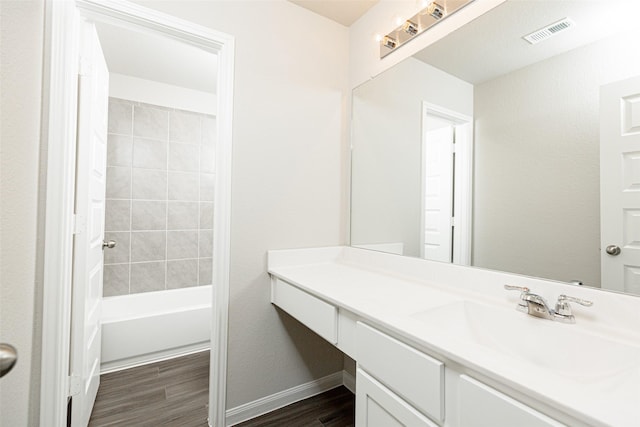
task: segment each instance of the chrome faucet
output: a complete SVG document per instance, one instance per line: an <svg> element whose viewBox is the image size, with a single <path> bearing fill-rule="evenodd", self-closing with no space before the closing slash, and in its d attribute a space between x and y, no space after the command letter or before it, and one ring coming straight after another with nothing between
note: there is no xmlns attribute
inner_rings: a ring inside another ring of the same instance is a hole
<svg viewBox="0 0 640 427"><path fill-rule="evenodd" d="M554 309L550 308L546 300L541 296L530 292L530 288L510 285L504 285L505 289L510 290L516 290L521 292L517 310L527 313L530 315L550 320L560 321L564 323L575 323L575 317L572 313L569 302L574 302L586 306L592 306L593 302L574 297L563 295L559 296Z"/></svg>

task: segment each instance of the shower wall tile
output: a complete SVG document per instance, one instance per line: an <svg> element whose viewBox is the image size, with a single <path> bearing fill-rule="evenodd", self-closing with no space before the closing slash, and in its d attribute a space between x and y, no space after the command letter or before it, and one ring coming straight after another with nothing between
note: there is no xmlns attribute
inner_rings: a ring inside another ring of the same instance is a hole
<svg viewBox="0 0 640 427"><path fill-rule="evenodd" d="M201 146L201 152L200 156L201 166L200 168L201 172L206 172L210 173L214 172L215 163L214 152L214 148L211 146Z"/></svg>
<svg viewBox="0 0 640 427"><path fill-rule="evenodd" d="M198 229L198 214L199 202L186 202L170 201L168 204L168 215L167 226L168 230L194 230Z"/></svg>
<svg viewBox="0 0 640 427"><path fill-rule="evenodd" d="M167 264L167 289L172 289L196 286L198 281L198 259L188 259L190 260L168 261Z"/></svg>
<svg viewBox="0 0 640 427"><path fill-rule="evenodd" d="M163 171L143 169L134 169L133 170L132 186L133 196L134 199L150 200L166 200L167 190L167 172Z"/></svg>
<svg viewBox="0 0 640 427"><path fill-rule="evenodd" d="M105 214L105 231L128 231L130 228L131 216L131 200L122 200L106 199Z"/></svg>
<svg viewBox="0 0 640 427"><path fill-rule="evenodd" d="M152 261L166 260L166 231L139 231L131 233L131 262Z"/></svg>
<svg viewBox="0 0 640 427"><path fill-rule="evenodd" d="M216 137L216 119L212 116L120 99L109 98L109 129L107 145L107 178L105 218L105 239L117 240L116 248L105 250L104 295L109 296L161 290L211 283L214 167L214 149Z"/></svg>
<svg viewBox="0 0 640 427"><path fill-rule="evenodd" d="M199 234L199 257L212 257L213 253L213 230L201 230Z"/></svg>
<svg viewBox="0 0 640 427"><path fill-rule="evenodd" d="M194 113L174 110L170 112L169 121L169 137L170 141L175 142L191 144L199 144L201 137L201 115Z"/></svg>
<svg viewBox="0 0 640 427"><path fill-rule="evenodd" d="M131 169L124 167L107 167L106 186L106 198L129 199L131 196Z"/></svg>
<svg viewBox="0 0 640 427"><path fill-rule="evenodd" d="M199 270L198 279L198 285L212 285L212 258L199 258L198 263Z"/></svg>
<svg viewBox="0 0 640 427"><path fill-rule="evenodd" d="M163 290L164 290L166 286L165 280L166 276L166 261L160 262L151 262L135 263L131 264L130 287L130 294Z"/></svg>
<svg viewBox="0 0 640 427"><path fill-rule="evenodd" d="M103 287L103 297L125 295L129 294L129 280L130 264L126 263L127 264L106 265L104 266Z"/></svg>
<svg viewBox="0 0 640 427"><path fill-rule="evenodd" d="M216 141L217 130L216 117L202 117L202 144L211 146L215 145Z"/></svg>
<svg viewBox="0 0 640 427"><path fill-rule="evenodd" d="M200 173L200 201L214 201L214 174Z"/></svg>
<svg viewBox="0 0 640 427"><path fill-rule="evenodd" d="M104 239L106 241L113 240L117 243L114 248L104 248L104 264L128 263L130 260L130 234L127 230L126 232L105 232Z"/></svg>
<svg viewBox="0 0 640 427"><path fill-rule="evenodd" d="M198 187L200 178L198 173L176 172L171 171L169 174L168 200L199 201L199 191Z"/></svg>
<svg viewBox="0 0 640 427"><path fill-rule="evenodd" d="M200 159L199 146L195 145L179 143L172 143L169 144L169 165L168 169L174 171L199 172L199 161Z"/></svg>
<svg viewBox="0 0 640 427"><path fill-rule="evenodd" d="M167 201L148 201L134 200L132 203L132 214L131 227L133 231L146 230L166 230L167 208Z"/></svg>
<svg viewBox="0 0 640 427"><path fill-rule="evenodd" d="M113 133L117 134L130 135L132 134L133 112L133 104L129 101L115 99L111 98L109 103L108 114L108 133Z"/></svg>
<svg viewBox="0 0 640 427"><path fill-rule="evenodd" d="M134 138L133 143L133 168L141 168L167 170L167 143L160 141L151 139L139 138Z"/></svg>
<svg viewBox="0 0 640 427"><path fill-rule="evenodd" d="M198 258L198 231L167 231L167 259L169 260L193 258Z"/></svg>
<svg viewBox="0 0 640 427"><path fill-rule="evenodd" d="M107 151L107 166L126 166L130 167L132 164L132 136L126 135L108 134Z"/></svg>
<svg viewBox="0 0 640 427"><path fill-rule="evenodd" d="M200 216L199 229L213 229L213 220L214 206L212 202L200 202Z"/></svg>
<svg viewBox="0 0 640 427"><path fill-rule="evenodd" d="M167 141L168 137L168 119L169 111L161 107L156 107L145 104L134 106L133 136Z"/></svg>

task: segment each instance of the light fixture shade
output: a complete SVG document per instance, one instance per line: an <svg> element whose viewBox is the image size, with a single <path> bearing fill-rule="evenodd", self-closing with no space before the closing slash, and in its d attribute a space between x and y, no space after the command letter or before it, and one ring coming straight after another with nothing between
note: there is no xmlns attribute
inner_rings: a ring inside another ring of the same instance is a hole
<svg viewBox="0 0 640 427"><path fill-rule="evenodd" d="M397 41L391 37L387 36L385 36L383 40L383 45L386 47L390 49L394 49L397 45Z"/></svg>
<svg viewBox="0 0 640 427"><path fill-rule="evenodd" d="M409 20L407 20L403 25L403 30L408 34L412 36L416 35L418 32L418 25L413 22Z"/></svg>
<svg viewBox="0 0 640 427"><path fill-rule="evenodd" d="M444 7L434 1L432 2L431 2L427 8L427 13L433 17L438 20L443 18L446 12Z"/></svg>

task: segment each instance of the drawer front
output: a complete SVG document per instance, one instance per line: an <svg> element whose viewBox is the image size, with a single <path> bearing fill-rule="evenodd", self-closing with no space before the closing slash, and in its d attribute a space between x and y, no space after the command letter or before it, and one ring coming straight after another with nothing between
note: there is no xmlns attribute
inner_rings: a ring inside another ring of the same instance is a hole
<svg viewBox="0 0 640 427"><path fill-rule="evenodd" d="M437 425L431 421L410 405L373 378L360 369L357 370L356 419L356 427L403 427L407 426L416 427L437 427Z"/></svg>
<svg viewBox="0 0 640 427"><path fill-rule="evenodd" d="M461 375L459 391L460 403L460 427L476 427L480 425L495 426L499 425L525 427L560 427L564 425L503 394L492 388L465 375Z"/></svg>
<svg viewBox="0 0 640 427"><path fill-rule="evenodd" d="M272 302L285 311L326 340L335 345L337 344L337 334L338 312L337 308L332 305L325 302L298 288L279 279L273 277L272 282Z"/></svg>
<svg viewBox="0 0 640 427"><path fill-rule="evenodd" d="M425 414L435 420L442 422L444 418L444 364L437 360L383 333L362 323L358 322L357 327L357 357L358 365L382 383Z"/></svg>

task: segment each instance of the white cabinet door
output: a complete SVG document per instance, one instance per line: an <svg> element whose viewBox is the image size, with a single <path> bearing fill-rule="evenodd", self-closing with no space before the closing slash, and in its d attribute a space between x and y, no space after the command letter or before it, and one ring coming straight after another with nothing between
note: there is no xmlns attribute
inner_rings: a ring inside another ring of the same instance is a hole
<svg viewBox="0 0 640 427"><path fill-rule="evenodd" d="M600 141L601 219L601 246L602 288L640 294L640 76L609 84L601 87L600 103L601 119ZM605 249L608 245L617 246L620 250L619 254L608 254Z"/></svg>
<svg viewBox="0 0 640 427"><path fill-rule="evenodd" d="M459 395L460 421L459 427L487 427L506 426L529 427L559 427L563 425L525 405L465 375L460 375Z"/></svg>
<svg viewBox="0 0 640 427"><path fill-rule="evenodd" d="M432 422L409 404L396 395L362 370L358 368L356 382L356 427L438 427Z"/></svg>

